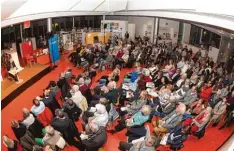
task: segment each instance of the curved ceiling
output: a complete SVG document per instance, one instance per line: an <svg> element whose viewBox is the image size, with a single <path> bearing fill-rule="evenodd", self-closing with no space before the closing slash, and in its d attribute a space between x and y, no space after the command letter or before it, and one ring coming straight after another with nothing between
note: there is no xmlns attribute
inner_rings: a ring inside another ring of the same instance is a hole
<svg viewBox="0 0 234 151"><path fill-rule="evenodd" d="M234 31L234 11L232 3L233 0L222 0L222 2L216 2L216 0L211 1L207 0L198 0L194 1L184 0L4 0L1 5L2 9L2 27L3 27L18 23L28 20L32 20L51 17L67 16L90 15L126 15L149 16L153 16L186 20L191 21L198 22L206 24L213 25Z"/></svg>

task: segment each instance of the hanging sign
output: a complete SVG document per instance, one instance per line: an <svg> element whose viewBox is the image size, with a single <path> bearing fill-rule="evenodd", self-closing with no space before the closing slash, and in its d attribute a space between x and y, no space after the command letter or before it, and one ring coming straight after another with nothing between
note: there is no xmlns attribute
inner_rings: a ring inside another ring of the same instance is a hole
<svg viewBox="0 0 234 151"><path fill-rule="evenodd" d="M24 29L29 28L30 28L30 21L25 21L24 24Z"/></svg>

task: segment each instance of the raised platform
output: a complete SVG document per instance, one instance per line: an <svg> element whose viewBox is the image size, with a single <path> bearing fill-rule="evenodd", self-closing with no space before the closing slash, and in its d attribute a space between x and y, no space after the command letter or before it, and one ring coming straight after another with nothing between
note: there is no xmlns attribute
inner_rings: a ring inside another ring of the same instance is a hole
<svg viewBox="0 0 234 151"><path fill-rule="evenodd" d="M23 81L21 84L15 84L15 82L10 80L7 78L3 79L3 80L1 83L1 110L5 108L12 100L24 91L33 84L39 80L48 73L51 71L49 70L51 70L49 65L44 65L36 64L31 67L28 66L23 69L19 74L19 78L24 80Z"/></svg>

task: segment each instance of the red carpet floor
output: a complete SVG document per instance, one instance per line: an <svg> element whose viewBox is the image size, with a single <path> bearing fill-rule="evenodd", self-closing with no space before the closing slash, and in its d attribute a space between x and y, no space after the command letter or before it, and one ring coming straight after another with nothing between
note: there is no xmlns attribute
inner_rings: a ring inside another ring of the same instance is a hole
<svg viewBox="0 0 234 151"><path fill-rule="evenodd" d="M57 80L59 73L63 72L66 68L68 66L72 67L73 73L77 75L82 72L82 71L75 68L69 63L67 59L62 58L58 67L29 88L23 93L16 97L6 108L2 110L1 115L2 113L2 122L1 120L2 125L1 132L2 132L1 136L6 134L12 138L16 138L15 137L11 129L11 122L12 118L17 120L22 119L22 108L26 108L30 109L32 105L32 99L37 96L42 94L42 90L47 86L50 80ZM185 147L180 151L215 151L230 135L234 130L233 125L231 128L227 128L220 131L216 128L210 127L206 130L205 136L199 140L192 136L189 136L188 140L184 143ZM108 140L104 148L109 151L118 151L118 145L120 141L125 141L126 139L125 134L126 130L118 133L114 135L108 134ZM108 71L101 72L97 74L95 81L99 79L103 75L107 75L112 71ZM130 71L130 69L123 69L121 73L121 79L123 79L124 74ZM81 129L81 122L75 123L80 131ZM1 150L6 151L5 145L1 145ZM75 148L71 147L68 151L76 150ZM164 149L160 147L158 150L163 151ZM94 87L97 84L93 84ZM119 85L121 81L117 84Z"/></svg>

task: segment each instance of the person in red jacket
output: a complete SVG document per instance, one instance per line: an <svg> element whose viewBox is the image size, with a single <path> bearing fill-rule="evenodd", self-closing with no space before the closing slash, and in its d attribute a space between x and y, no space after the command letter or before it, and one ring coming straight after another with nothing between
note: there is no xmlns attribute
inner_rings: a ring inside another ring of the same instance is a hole
<svg viewBox="0 0 234 151"><path fill-rule="evenodd" d="M201 88L200 97L201 98L205 100L205 103L206 105L210 97L213 90L213 86L212 88L213 85L211 81L208 82L208 83Z"/></svg>
<svg viewBox="0 0 234 151"><path fill-rule="evenodd" d="M48 126L50 123L53 117L53 114L48 107L45 107L44 103L37 98L35 99L33 99L33 104L34 104L31 109L31 111L37 118L41 123L44 126Z"/></svg>

